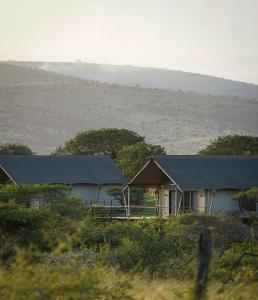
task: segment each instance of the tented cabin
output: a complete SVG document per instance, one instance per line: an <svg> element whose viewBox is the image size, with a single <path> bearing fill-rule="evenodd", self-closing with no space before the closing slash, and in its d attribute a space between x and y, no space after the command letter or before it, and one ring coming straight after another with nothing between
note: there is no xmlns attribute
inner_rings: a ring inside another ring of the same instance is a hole
<svg viewBox="0 0 258 300"><path fill-rule="evenodd" d="M232 196L238 191L258 186L258 157L228 156L211 156L189 155L165 155L163 156L156 156L149 160L145 166L141 169L129 183L127 187L128 191L128 199L130 204L130 190L137 186L155 187L158 192L158 200L159 214L162 216L176 215L180 213L196 211L211 213L230 213L241 210L257 212L257 203L254 201L235 201L231 200Z"/></svg>
<svg viewBox="0 0 258 300"><path fill-rule="evenodd" d="M92 156L88 155L74 156L57 156L25 155L0 155L0 185L9 184L62 184L70 186L70 195L82 198L87 206L95 203L99 203L107 205L116 205L117 201L114 196L110 195L109 191L114 188L126 184L126 180L121 174L114 164L113 160L106 156Z"/></svg>

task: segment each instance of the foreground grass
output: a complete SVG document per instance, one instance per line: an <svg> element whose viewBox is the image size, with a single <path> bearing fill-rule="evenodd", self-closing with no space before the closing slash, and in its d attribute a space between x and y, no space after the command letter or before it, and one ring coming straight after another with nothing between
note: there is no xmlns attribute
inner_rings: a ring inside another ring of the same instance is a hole
<svg viewBox="0 0 258 300"><path fill-rule="evenodd" d="M0 268L0 299L21 300L25 299L29 300L40 299L83 299L92 300L96 299L111 300L155 300L159 299L164 300L184 299L188 300L193 299L194 280L181 281L172 279L162 280L155 279L150 280L138 275L126 275L117 271L112 268L97 267L91 268L71 262L70 264L60 265L53 264L51 265L41 264L23 265L25 264L14 265L8 269ZM229 284L222 289L223 285L222 282L210 281L207 288L206 299L224 300L257 299L258 287L257 283L235 282Z"/></svg>
<svg viewBox="0 0 258 300"><path fill-rule="evenodd" d="M173 280L161 280L145 281L141 279L136 280L132 282L132 291L133 299L138 300L158 300L156 299L165 300L176 300L180 299L184 300L190 300L195 299L193 294L194 286L194 281L182 281L184 282ZM222 292L221 290L222 284L219 282L210 282L207 288L206 297L203 299L226 300L248 300L252 300L257 299L258 288L257 283L248 284L238 283L227 286Z"/></svg>

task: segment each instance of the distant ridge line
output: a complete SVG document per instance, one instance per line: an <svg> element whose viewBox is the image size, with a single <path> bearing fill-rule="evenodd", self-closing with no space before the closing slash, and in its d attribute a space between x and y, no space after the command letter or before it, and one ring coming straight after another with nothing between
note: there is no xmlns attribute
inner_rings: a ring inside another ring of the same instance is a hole
<svg viewBox="0 0 258 300"><path fill-rule="evenodd" d="M28 67L39 70L43 70L82 79L95 81L110 84L115 84L129 86L136 86L146 88L156 88L164 90L180 90L186 92L194 92L207 95L222 96L230 96L253 100L258 100L258 85L253 83L249 83L222 78L212 75L207 75L189 72L173 70L163 68L143 67L114 65L80 62L43 62L9 61L5 61L6 64Z"/></svg>

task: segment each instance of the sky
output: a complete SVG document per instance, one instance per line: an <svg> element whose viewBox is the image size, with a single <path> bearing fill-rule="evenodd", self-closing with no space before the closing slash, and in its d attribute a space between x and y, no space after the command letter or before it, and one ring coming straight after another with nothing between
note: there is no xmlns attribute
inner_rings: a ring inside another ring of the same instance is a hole
<svg viewBox="0 0 258 300"><path fill-rule="evenodd" d="M124 65L146 66L186 71L205 74L258 84L258 0L0 0L0 60L64 61L80 61Z"/></svg>

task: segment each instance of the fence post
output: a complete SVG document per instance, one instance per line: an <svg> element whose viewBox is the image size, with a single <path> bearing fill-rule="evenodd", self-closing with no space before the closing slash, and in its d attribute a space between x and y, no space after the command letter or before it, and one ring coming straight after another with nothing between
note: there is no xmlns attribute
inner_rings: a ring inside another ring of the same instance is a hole
<svg viewBox="0 0 258 300"><path fill-rule="evenodd" d="M200 234L199 241L199 264L197 276L196 280L195 295L197 299L201 299L202 296L204 296L205 289L208 277L208 274L210 261L212 254L213 242L210 230L206 229Z"/></svg>

